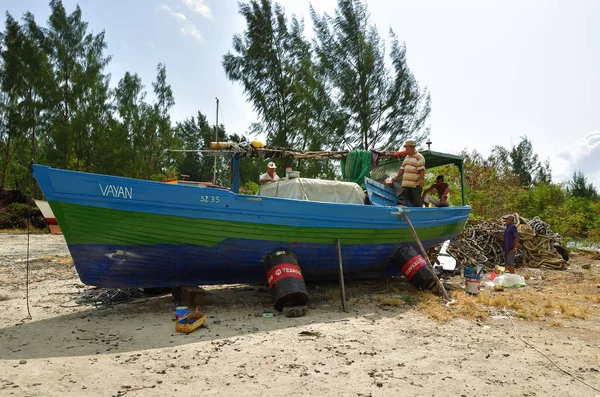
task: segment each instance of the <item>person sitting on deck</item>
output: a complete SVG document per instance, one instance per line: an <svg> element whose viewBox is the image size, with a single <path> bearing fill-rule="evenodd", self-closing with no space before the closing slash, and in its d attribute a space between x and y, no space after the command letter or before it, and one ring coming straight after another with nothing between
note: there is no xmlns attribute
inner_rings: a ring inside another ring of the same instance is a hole
<svg viewBox="0 0 600 397"><path fill-rule="evenodd" d="M416 151L416 144L415 140L410 139L405 142L404 146L407 154L403 161L399 171L395 177L386 179L386 184L392 184L396 194L397 204L404 205L411 204L415 207L422 207L421 193L424 184L425 162L424 156ZM402 177L401 189L399 189L396 182Z"/></svg>
<svg viewBox="0 0 600 397"><path fill-rule="evenodd" d="M446 182L445 184L443 175L439 175L436 179L436 183L424 191L422 196L424 204L427 208L431 204L436 207L447 207L450 205L449 192L449 186ZM439 198L432 196L434 189L437 193Z"/></svg>
<svg viewBox="0 0 600 397"><path fill-rule="evenodd" d="M279 178L277 174L276 173L276 168L277 168L274 162L269 162L267 166L267 171L259 177L259 181L261 185L268 183L274 182L279 180Z"/></svg>

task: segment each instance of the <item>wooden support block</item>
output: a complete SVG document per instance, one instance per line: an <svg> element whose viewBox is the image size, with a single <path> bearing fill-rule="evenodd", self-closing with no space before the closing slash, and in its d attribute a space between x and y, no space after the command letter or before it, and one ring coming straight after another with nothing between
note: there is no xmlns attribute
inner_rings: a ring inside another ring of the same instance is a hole
<svg viewBox="0 0 600 397"><path fill-rule="evenodd" d="M305 305L301 306L284 306L282 312L284 316L290 318L297 317L301 317L305 315L307 311L307 307L308 306Z"/></svg>
<svg viewBox="0 0 600 397"><path fill-rule="evenodd" d="M59 226L57 225L53 225L52 224L48 225L51 234L62 234L62 232Z"/></svg>
<svg viewBox="0 0 600 397"><path fill-rule="evenodd" d="M205 301L205 290L197 286L181 286L181 297L183 302L188 308L192 314L196 307L204 307Z"/></svg>

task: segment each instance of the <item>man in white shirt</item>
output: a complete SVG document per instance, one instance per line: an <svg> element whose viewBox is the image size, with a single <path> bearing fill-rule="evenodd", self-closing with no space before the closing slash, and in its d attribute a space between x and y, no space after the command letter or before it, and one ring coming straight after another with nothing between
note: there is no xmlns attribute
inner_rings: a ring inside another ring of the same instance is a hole
<svg viewBox="0 0 600 397"><path fill-rule="evenodd" d="M279 178L277 174L276 173L276 168L277 168L274 162L269 162L267 166L267 171L259 177L259 181L261 185L268 183L274 182L279 180Z"/></svg>

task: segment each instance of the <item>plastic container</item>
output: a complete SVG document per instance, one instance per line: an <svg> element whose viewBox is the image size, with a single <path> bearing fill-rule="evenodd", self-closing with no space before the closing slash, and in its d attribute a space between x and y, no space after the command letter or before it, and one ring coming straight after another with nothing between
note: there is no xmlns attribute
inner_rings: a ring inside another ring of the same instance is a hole
<svg viewBox="0 0 600 397"><path fill-rule="evenodd" d="M186 320L188 316L188 307L184 306L181 306L176 308L176 313L175 318L177 323L179 323Z"/></svg>
<svg viewBox="0 0 600 397"><path fill-rule="evenodd" d="M287 177L288 179L292 179L299 178L300 176L300 171L290 171L286 174L288 175Z"/></svg>
<svg viewBox="0 0 600 397"><path fill-rule="evenodd" d="M480 291L480 283L481 277L473 274L474 275L465 275L466 279L465 283L466 293L473 295L478 295Z"/></svg>
<svg viewBox="0 0 600 397"><path fill-rule="evenodd" d="M289 173L292 172L292 168L291 166L287 166L286 169L286 179L287 179L291 178L289 177Z"/></svg>
<svg viewBox="0 0 600 397"><path fill-rule="evenodd" d="M465 266L463 269L463 275L466 277L471 275L475 275L475 268L472 266Z"/></svg>

